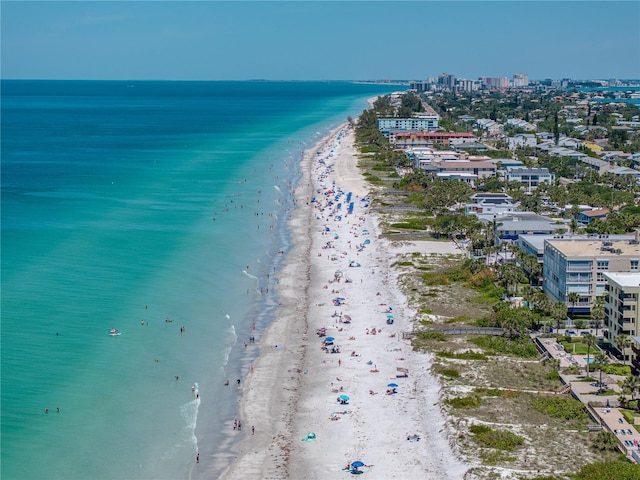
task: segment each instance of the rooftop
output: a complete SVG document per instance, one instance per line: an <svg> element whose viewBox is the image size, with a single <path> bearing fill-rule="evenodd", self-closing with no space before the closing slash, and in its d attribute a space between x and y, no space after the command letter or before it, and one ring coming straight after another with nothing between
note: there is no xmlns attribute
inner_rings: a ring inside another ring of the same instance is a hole
<svg viewBox="0 0 640 480"><path fill-rule="evenodd" d="M557 235L528 235L527 234L518 236L523 243L526 243L540 252L542 252L544 248L544 242L547 240L559 239ZM563 233L561 239L567 241L592 241L597 240L601 241L596 234L579 234ZM614 240L618 240L627 241L635 239L635 234L625 234L623 235L616 235Z"/></svg>
<svg viewBox="0 0 640 480"><path fill-rule="evenodd" d="M395 137L410 137L412 136L430 138L475 138L474 134L470 133L434 133L412 132L398 132Z"/></svg>
<svg viewBox="0 0 640 480"><path fill-rule="evenodd" d="M616 272L603 272L605 277L609 278L622 287L640 287L640 273Z"/></svg>
<svg viewBox="0 0 640 480"><path fill-rule="evenodd" d="M611 211L607 208L601 208L603 209L599 209L581 212L584 215L588 217L595 217L599 216L606 215Z"/></svg>
<svg viewBox="0 0 640 480"><path fill-rule="evenodd" d="M576 241L560 239L548 240L548 243L556 248L569 257L593 257L597 256L602 259L614 258L619 255L637 255L640 260L640 243L636 243L632 240L593 239L592 241ZM620 250L620 253L614 253Z"/></svg>
<svg viewBox="0 0 640 480"><path fill-rule="evenodd" d="M497 226L497 231L509 231L513 230L518 231L544 231L566 229L565 224L557 224L551 221L538 220L532 219L534 220L507 220L503 221Z"/></svg>

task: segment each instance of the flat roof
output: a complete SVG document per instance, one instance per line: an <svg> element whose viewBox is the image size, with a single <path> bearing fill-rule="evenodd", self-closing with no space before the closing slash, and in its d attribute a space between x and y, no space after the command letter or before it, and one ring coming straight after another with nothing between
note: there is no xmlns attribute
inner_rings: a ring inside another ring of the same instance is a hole
<svg viewBox="0 0 640 480"><path fill-rule="evenodd" d="M533 235L525 234L518 237L524 243L526 243L540 252L542 252L544 248L544 244L545 240L549 240L558 239L556 235ZM561 240L580 241L586 241L603 240L598 238L598 235L594 235L584 234L577 234L565 233L561 235L565 238ZM635 234L628 234L624 235L616 236L615 240L631 240L635 238Z"/></svg>
<svg viewBox="0 0 640 480"><path fill-rule="evenodd" d="M411 132L406 132L402 132L396 133L396 137L413 136L431 138L473 138L476 136L471 133L433 133Z"/></svg>
<svg viewBox="0 0 640 480"><path fill-rule="evenodd" d="M489 162L477 161L457 160L453 161L442 161L439 165L443 168L453 168L457 167L470 168L482 168L495 169L495 165Z"/></svg>
<svg viewBox="0 0 640 480"><path fill-rule="evenodd" d="M529 220L505 220L498 225L497 230L499 231L518 230L518 231L525 230L530 231L553 230L566 228L565 224L557 224L553 221Z"/></svg>
<svg viewBox="0 0 640 480"><path fill-rule="evenodd" d="M608 278L609 278L619 285L623 287L640 287L640 273L620 272L603 272L603 275Z"/></svg>
<svg viewBox="0 0 640 480"><path fill-rule="evenodd" d="M610 239L593 239L590 241L576 241L560 239L547 240L552 245L569 257L593 257L597 256L604 259L615 257L621 255L637 255L640 260L640 244L636 244L632 243L628 240L614 240ZM603 245L612 250L602 250ZM613 253L617 250L621 250L620 254Z"/></svg>

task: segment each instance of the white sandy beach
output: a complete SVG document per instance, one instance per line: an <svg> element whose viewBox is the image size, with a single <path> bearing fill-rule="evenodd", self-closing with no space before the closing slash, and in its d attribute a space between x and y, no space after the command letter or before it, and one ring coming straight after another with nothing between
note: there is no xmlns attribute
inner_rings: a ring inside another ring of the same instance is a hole
<svg viewBox="0 0 640 480"><path fill-rule="evenodd" d="M445 420L439 408L439 384L429 372L430 357L412 351L409 341L402 339L402 332L411 330L410 318L416 313L406 307L406 300L396 287L396 273L388 269L396 254L410 250L443 253L457 253L453 243L423 242L415 246L405 244L396 252L387 240L380 238L376 217L368 209L367 186L358 169L352 131L344 125L305 154L302 164L303 176L296 191L297 206L290 222L295 246L279 276L278 295L282 304L276 320L260 339L260 355L244 383L241 409L242 429L239 455L221 479L331 479L351 476L346 465L361 460L363 475L371 479L417 478L462 479L469 466L458 460L449 445ZM323 341L332 336L335 343L323 351ZM354 205L353 214L347 214L349 191ZM397 384L396 393L386 394L391 383ZM340 394L350 397L345 405L338 402ZM316 334L321 327L327 329L325 338ZM332 346L339 346L340 353L331 353ZM340 305L333 304L336 298L344 299ZM393 324L386 323L389 315L393 315ZM312 431L316 438L307 439Z"/></svg>

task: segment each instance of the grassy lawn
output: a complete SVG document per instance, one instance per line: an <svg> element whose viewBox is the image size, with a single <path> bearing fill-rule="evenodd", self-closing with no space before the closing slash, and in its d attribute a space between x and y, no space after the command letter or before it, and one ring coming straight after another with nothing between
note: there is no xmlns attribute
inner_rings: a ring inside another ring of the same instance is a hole
<svg viewBox="0 0 640 480"><path fill-rule="evenodd" d="M579 342L573 342L561 341L558 343L562 344L567 354L587 355L587 345L583 343ZM592 345L589 349L590 356L593 356L599 352L600 350L596 345Z"/></svg>

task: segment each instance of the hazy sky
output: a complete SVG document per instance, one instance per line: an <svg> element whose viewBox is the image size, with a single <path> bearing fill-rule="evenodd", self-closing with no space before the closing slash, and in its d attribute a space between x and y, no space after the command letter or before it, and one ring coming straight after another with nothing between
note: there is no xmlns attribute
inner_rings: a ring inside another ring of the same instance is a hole
<svg viewBox="0 0 640 480"><path fill-rule="evenodd" d="M515 73L528 73L531 79L554 78L640 78L640 1L451 1L284 1L195 1L145 1L139 2L117 1L1 1L1 78L60 79L129 79L192 80L263 79L283 80L334 79L423 79L444 72L471 79L481 76L510 76Z"/></svg>

